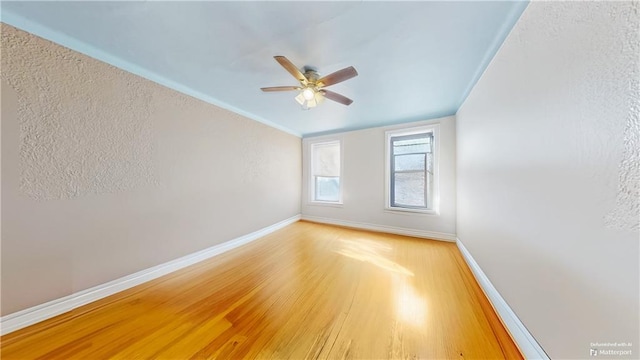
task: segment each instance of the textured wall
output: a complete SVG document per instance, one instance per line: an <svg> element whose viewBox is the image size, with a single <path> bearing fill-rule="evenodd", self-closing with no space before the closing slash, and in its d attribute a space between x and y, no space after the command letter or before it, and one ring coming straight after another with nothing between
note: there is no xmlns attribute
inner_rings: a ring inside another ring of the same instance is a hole
<svg viewBox="0 0 640 360"><path fill-rule="evenodd" d="M456 235L456 205L455 162L455 117L446 117L440 119L388 127L380 127L337 134L327 138L340 137L343 142L344 163L343 186L343 207L338 207L309 204L308 158L304 157L303 178L302 211L303 215L315 216L333 219L443 233ZM395 128L412 127L432 123L440 123L440 166L439 170L440 184L440 215L431 215L392 211L384 211L385 199L385 131ZM309 154L307 141L303 141L303 145Z"/></svg>
<svg viewBox="0 0 640 360"><path fill-rule="evenodd" d="M17 36L10 30L3 38L3 49L9 53L3 60L3 78L18 94L18 118L21 132L20 155L21 178L20 188L23 193L35 199L65 199L92 194L124 191L154 184L152 118L153 94L148 87L148 82L141 78L129 76L124 72L105 65L83 61L66 48L42 46L43 42L35 37ZM13 56L18 51L25 56Z"/></svg>
<svg viewBox="0 0 640 360"><path fill-rule="evenodd" d="M617 350L632 350L631 354L606 358L639 358L639 281L640 123L640 90L638 86L640 59L640 2L532 2L528 7L457 115L458 235L516 313L552 358L590 358L591 343L625 342L634 344L633 348L621 347ZM604 346L594 346L602 350L615 348Z"/></svg>
<svg viewBox="0 0 640 360"><path fill-rule="evenodd" d="M298 214L300 202L301 139L184 95L6 25L2 25L2 314L10 313L87 288L240 236Z"/></svg>

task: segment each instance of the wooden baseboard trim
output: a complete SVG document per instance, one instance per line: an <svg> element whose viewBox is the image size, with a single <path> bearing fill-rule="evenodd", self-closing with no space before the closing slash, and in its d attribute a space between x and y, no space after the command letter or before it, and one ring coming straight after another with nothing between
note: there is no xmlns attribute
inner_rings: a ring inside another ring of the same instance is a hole
<svg viewBox="0 0 640 360"><path fill-rule="evenodd" d="M526 359L541 359L546 360L550 359L539 344L513 311L491 282L461 241L457 238L456 243L465 260L472 272L478 283L501 320L503 324Z"/></svg>
<svg viewBox="0 0 640 360"><path fill-rule="evenodd" d="M456 235L447 233L436 232L390 226L348 221L336 219L313 216L306 215L302 215L302 220L319 223L334 225L358 229L409 236L445 241L454 242L456 241Z"/></svg>
<svg viewBox="0 0 640 360"><path fill-rule="evenodd" d="M297 215L251 233L182 257L132 274L67 296L39 305L4 316L0 318L0 334L3 335L42 321L103 298L197 263L246 244L300 220L301 216Z"/></svg>

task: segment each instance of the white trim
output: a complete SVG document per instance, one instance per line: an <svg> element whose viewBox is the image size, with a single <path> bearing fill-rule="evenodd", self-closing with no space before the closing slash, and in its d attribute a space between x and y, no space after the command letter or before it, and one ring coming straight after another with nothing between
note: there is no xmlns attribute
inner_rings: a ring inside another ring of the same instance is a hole
<svg viewBox="0 0 640 360"><path fill-rule="evenodd" d="M63 46L141 77L176 91L193 97L208 103L230 111L269 126L301 138L302 134L299 132L222 101L210 95L178 82L174 81L163 76L142 66L137 65L70 36L47 27L7 10L2 9L2 16L1 21L12 26Z"/></svg>
<svg viewBox="0 0 640 360"><path fill-rule="evenodd" d="M302 215L302 220L319 223L335 225L365 230L395 234L415 237L454 242L456 241L456 235L454 234L437 232L422 230L397 227L392 226L380 225L358 222L313 216L306 215Z"/></svg>
<svg viewBox="0 0 640 360"><path fill-rule="evenodd" d="M306 205L313 206L333 207L338 208L343 208L344 206L343 202L337 202L319 201L309 201Z"/></svg>
<svg viewBox="0 0 640 360"><path fill-rule="evenodd" d="M248 234L159 265L132 274L58 299L4 316L0 318L0 334L3 335L69 311L76 308L157 278L210 258L246 244L300 220L301 216L297 215Z"/></svg>
<svg viewBox="0 0 640 360"><path fill-rule="evenodd" d="M426 210L408 208L394 207L385 207L383 211L389 213L408 215L423 215L440 216L439 212L438 212L434 210L430 210L426 209Z"/></svg>
<svg viewBox="0 0 640 360"><path fill-rule="evenodd" d="M483 291L496 312L511 335L513 339L526 359L541 359L548 360L549 357L513 311L488 278L460 240L457 238L456 243L466 262L470 268Z"/></svg>
<svg viewBox="0 0 640 360"><path fill-rule="evenodd" d="M440 122L433 122L424 125L408 127L396 128L385 131L385 202L384 206L385 210L391 211L410 212L420 214L439 215L439 206L440 202L439 193L439 153L440 137L439 132ZM433 133L433 185L431 197L431 202L426 209L417 209L397 207L392 207L390 201L391 183L390 179L391 173L391 151L390 142L392 137L397 136L411 135L429 132Z"/></svg>

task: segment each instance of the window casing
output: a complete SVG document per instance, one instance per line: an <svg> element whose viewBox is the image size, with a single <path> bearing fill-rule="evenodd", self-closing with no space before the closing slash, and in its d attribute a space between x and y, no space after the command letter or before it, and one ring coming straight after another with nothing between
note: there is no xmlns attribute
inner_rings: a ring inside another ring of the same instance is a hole
<svg viewBox="0 0 640 360"><path fill-rule="evenodd" d="M342 204L342 183L341 179L342 165L342 148L340 140L317 141L310 144L310 171L309 178L310 202L320 204Z"/></svg>
<svg viewBox="0 0 640 360"><path fill-rule="evenodd" d="M385 208L389 210L433 214L437 214L439 201L438 194L438 124L426 126L388 131L386 135L386 185Z"/></svg>

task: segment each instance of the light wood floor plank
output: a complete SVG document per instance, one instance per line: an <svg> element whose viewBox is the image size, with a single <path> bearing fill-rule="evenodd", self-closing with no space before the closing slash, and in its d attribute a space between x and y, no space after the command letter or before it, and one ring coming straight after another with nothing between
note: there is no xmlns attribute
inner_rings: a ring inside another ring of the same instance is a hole
<svg viewBox="0 0 640 360"><path fill-rule="evenodd" d="M248 245L5 336L0 339L2 359L329 359L501 359L522 359L520 353L471 274L455 244L337 227L306 222L298 222Z"/></svg>

